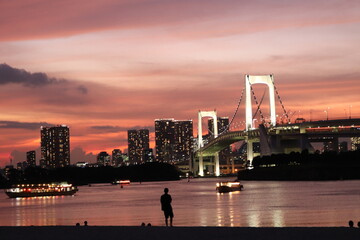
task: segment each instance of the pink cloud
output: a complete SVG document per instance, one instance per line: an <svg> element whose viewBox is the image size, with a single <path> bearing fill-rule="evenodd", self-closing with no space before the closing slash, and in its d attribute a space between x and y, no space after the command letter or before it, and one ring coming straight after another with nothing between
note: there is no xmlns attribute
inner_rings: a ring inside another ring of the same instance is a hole
<svg viewBox="0 0 360 240"><path fill-rule="evenodd" d="M210 36L215 37L290 27L302 27L306 26L336 24L354 22L359 22L360 18L358 14L359 4L355 1L330 1L319 0L310 2L298 1L293 1L285 3L281 1L216 1L211 0L195 1L186 0L180 1L147 1L143 0L131 1L127 0L75 1L54 1L50 3L44 0L30 1L3 1L0 5L0 36L2 41L44 38L52 38L68 36L90 32L117 29L138 29L164 27L171 31L174 26L177 31L172 31L175 35L187 37L197 37Z"/></svg>

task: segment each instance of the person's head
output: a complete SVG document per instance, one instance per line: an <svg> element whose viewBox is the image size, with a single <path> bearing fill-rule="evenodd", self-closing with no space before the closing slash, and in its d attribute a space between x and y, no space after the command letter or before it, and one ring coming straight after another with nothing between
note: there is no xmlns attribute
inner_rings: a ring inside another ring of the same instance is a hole
<svg viewBox="0 0 360 240"><path fill-rule="evenodd" d="M168 188L164 188L164 193L168 193L169 191L169 189Z"/></svg>
<svg viewBox="0 0 360 240"><path fill-rule="evenodd" d="M357 224L357 225L360 229L360 220Z"/></svg>
<svg viewBox="0 0 360 240"><path fill-rule="evenodd" d="M143 222L142 221L141 226L145 226L145 223Z"/></svg>
<svg viewBox="0 0 360 240"><path fill-rule="evenodd" d="M80 223L76 223L76 226L80 226Z"/></svg>
<svg viewBox="0 0 360 240"><path fill-rule="evenodd" d="M353 221L351 219L349 222L349 227L353 227L354 225Z"/></svg>
<svg viewBox="0 0 360 240"><path fill-rule="evenodd" d="M84 221L84 225L87 226L88 224L88 222L86 221Z"/></svg>

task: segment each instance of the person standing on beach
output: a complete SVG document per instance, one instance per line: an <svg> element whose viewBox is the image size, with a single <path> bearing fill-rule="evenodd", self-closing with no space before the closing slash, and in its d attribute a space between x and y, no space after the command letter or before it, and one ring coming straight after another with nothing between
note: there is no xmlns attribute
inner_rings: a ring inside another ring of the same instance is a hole
<svg viewBox="0 0 360 240"><path fill-rule="evenodd" d="M170 217L170 226L173 226L173 218L174 216L171 204L172 200L171 195L168 194L169 189L167 188L164 189L164 194L162 195L160 200L161 202L161 208L164 213L166 226L168 226L168 220Z"/></svg>

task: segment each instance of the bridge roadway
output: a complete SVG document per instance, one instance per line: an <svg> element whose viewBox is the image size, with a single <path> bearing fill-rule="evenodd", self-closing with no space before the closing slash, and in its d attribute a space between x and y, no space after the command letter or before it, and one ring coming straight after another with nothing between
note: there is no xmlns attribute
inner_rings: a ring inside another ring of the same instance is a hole
<svg viewBox="0 0 360 240"><path fill-rule="evenodd" d="M306 136L310 142L321 142L325 138L348 137L360 137L360 119L344 119L334 120L318 121L288 124L278 125L274 127L267 128L267 134L271 136L278 135L282 136L295 137ZM243 130L239 131L231 131L220 135L216 138L212 139L205 145L196 152L198 157L201 151L203 157L212 156L217 152L236 142L244 140L248 138L258 142L260 138L260 129L255 129L247 131Z"/></svg>

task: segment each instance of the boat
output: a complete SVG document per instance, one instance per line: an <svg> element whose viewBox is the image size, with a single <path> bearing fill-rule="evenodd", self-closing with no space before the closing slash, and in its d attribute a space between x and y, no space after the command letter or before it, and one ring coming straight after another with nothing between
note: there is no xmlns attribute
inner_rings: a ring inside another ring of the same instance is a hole
<svg viewBox="0 0 360 240"><path fill-rule="evenodd" d="M114 185L119 185L117 184L122 185L129 185L130 184L130 180L116 180L111 183Z"/></svg>
<svg viewBox="0 0 360 240"><path fill-rule="evenodd" d="M5 188L5 193L11 198L29 197L50 196L75 195L74 194L78 191L77 187L65 182L61 182L63 183L57 183L35 184L23 184L13 185L12 188L6 189Z"/></svg>
<svg viewBox="0 0 360 240"><path fill-rule="evenodd" d="M219 182L216 184L216 188L217 192L222 193L226 193L234 191L241 191L243 189L243 185L240 184L240 182L236 181L232 182Z"/></svg>

